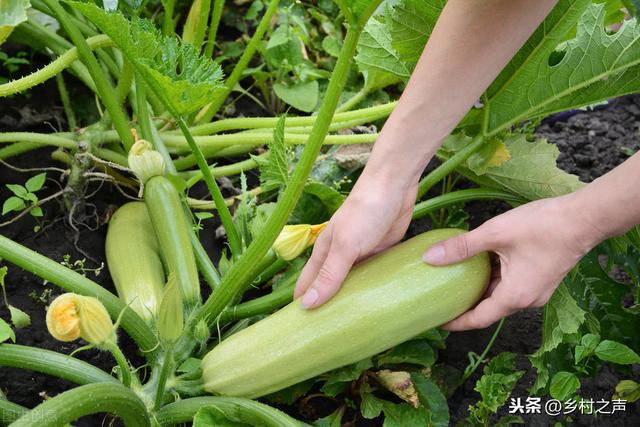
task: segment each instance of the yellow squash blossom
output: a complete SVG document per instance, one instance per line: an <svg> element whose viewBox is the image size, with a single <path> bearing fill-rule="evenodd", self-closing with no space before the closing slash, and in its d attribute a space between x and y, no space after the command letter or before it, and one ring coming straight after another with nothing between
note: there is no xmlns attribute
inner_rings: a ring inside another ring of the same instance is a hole
<svg viewBox="0 0 640 427"><path fill-rule="evenodd" d="M142 184L154 176L161 175L164 173L165 164L162 156L159 152L154 150L152 144L145 140L140 139L132 146L129 152L128 159L129 168L131 169Z"/></svg>
<svg viewBox="0 0 640 427"><path fill-rule="evenodd" d="M98 345L115 341L114 325L104 305L98 299L71 293L65 293L56 298L48 308L46 316L46 323L49 333L58 340L67 342L82 338L92 344Z"/></svg>
<svg viewBox="0 0 640 427"><path fill-rule="evenodd" d="M292 260L301 254L305 249L314 244L318 236L326 227L328 222L315 225L306 224L292 225L285 226L274 243L272 247L276 254L283 260Z"/></svg>

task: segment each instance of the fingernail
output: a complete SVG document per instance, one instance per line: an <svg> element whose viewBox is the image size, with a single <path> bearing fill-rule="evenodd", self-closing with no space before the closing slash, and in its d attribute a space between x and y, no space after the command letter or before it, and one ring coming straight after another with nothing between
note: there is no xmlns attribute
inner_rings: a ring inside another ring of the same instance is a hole
<svg viewBox="0 0 640 427"><path fill-rule="evenodd" d="M304 295L301 301L301 305L305 308L309 308L313 306L318 299L319 295L319 293L314 288L310 288Z"/></svg>
<svg viewBox="0 0 640 427"><path fill-rule="evenodd" d="M428 263L437 263L443 261L445 257L445 248L441 245L435 245L428 249L428 251L423 255L423 260Z"/></svg>

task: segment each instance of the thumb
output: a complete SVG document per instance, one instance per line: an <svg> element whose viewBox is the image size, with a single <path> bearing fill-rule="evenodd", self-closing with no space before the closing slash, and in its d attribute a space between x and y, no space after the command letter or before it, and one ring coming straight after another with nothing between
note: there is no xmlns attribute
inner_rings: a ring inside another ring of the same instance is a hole
<svg viewBox="0 0 640 427"><path fill-rule="evenodd" d="M434 265L445 265L460 262L477 254L491 249L491 244L489 241L488 234L482 226L474 230L437 243L431 246L423 255L423 259L426 263Z"/></svg>

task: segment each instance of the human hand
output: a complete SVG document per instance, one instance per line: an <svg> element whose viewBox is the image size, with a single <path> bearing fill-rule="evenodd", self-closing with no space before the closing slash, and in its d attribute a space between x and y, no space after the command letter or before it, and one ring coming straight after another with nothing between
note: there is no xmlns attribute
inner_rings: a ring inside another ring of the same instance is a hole
<svg viewBox="0 0 640 427"><path fill-rule="evenodd" d="M303 269L296 285L294 297L298 298L302 296L301 303L305 308L315 308L327 301L337 292L353 264L391 246L403 237L411 219L417 192L417 179L407 183L402 180L393 181L376 174L367 174L366 169L343 204L335 213L315 243L312 255Z"/></svg>
<svg viewBox="0 0 640 427"><path fill-rule="evenodd" d="M523 309L543 306L566 275L587 252L605 237L583 214L575 202L575 194L528 203L492 219L472 231L441 242L428 249L424 256L425 261L433 265L444 265L459 262L483 251L493 251L499 256L500 266L494 274L483 299L475 307L442 327L451 331L485 328L504 317Z"/></svg>

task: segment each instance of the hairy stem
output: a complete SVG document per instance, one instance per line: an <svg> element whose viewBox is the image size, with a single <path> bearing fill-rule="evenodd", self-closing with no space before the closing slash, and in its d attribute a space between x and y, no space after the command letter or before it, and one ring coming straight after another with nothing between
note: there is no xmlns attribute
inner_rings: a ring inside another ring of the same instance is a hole
<svg viewBox="0 0 640 427"><path fill-rule="evenodd" d="M455 191L431 198L422 202L416 204L413 211L412 219L418 219L436 210L456 204L474 200L500 199L512 203L519 204L527 202L521 197L505 191L487 188L474 188Z"/></svg>
<svg viewBox="0 0 640 427"><path fill-rule="evenodd" d="M222 15L224 7L225 1L223 0L213 0L213 7L211 11L211 20L210 20L208 37L205 48L204 55L205 57L210 58L212 57L215 46L215 42L219 25Z"/></svg>
<svg viewBox="0 0 640 427"><path fill-rule="evenodd" d="M69 95L63 76L62 72L56 74L56 82L67 120L68 128L73 130L77 128L77 121L73 106L70 100Z"/></svg>
<svg viewBox="0 0 640 427"><path fill-rule="evenodd" d="M144 404L133 391L119 384L96 383L81 386L62 393L40 404L13 423L12 427L31 427L35 425L39 427L55 427L67 424L87 415L99 413L110 413L122 418L126 427L149 427L150 423L146 408Z"/></svg>
<svg viewBox="0 0 640 427"><path fill-rule="evenodd" d="M45 134L26 132L2 132L0 135L0 143L12 142L23 143L25 142L30 143L34 143L59 147L63 148L74 149L78 149L78 143L74 140L50 134Z"/></svg>
<svg viewBox="0 0 640 427"><path fill-rule="evenodd" d="M88 363L67 355L48 350L33 347L11 344L0 344L0 366L4 366L22 369L42 373L64 379L73 383L81 385L95 383L110 383L117 384L119 383L117 379L105 372Z"/></svg>

